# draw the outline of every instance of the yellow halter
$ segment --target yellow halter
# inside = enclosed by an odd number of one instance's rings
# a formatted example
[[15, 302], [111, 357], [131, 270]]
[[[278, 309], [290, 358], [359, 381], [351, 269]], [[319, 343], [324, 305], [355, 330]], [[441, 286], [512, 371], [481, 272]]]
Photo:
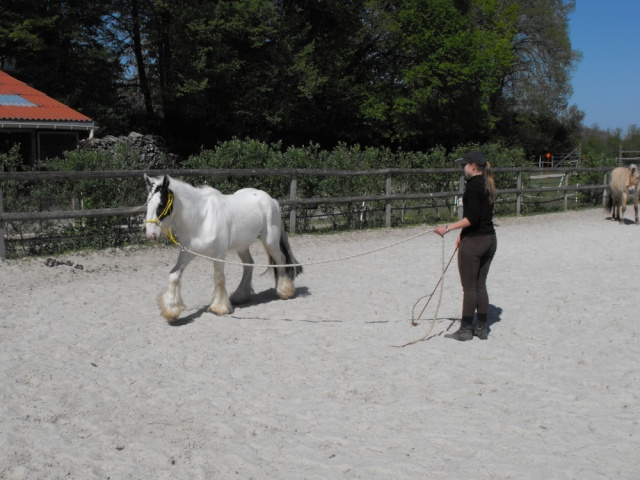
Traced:
[[168, 228], [168, 233], [165, 233], [163, 227], [161, 223], [162, 219], [168, 215], [168, 213], [172, 206], [173, 202], [173, 195], [170, 191], [168, 194], [167, 203], [164, 209], [159, 216], [155, 219], [150, 220], [146, 220], [146, 223], [154, 223], [158, 225], [163, 233], [168, 236], [168, 237], [176, 246], [180, 246], [179, 242], [175, 238], [172, 232], [171, 227]]

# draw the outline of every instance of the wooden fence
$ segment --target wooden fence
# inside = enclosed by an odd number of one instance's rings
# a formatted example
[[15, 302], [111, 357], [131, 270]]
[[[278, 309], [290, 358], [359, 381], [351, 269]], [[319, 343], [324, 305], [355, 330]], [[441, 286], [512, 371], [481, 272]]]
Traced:
[[618, 161], [618, 165], [622, 166], [623, 165], [634, 164], [640, 163], [640, 151], [628, 151], [622, 150], [622, 146], [620, 144], [619, 149], [619, 154], [617, 159]]
[[[85, 210], [24, 212], [5, 212], [3, 208], [3, 197], [2, 186], [5, 181], [20, 181], [27, 182], [55, 180], [73, 181], [87, 179], [132, 178], [142, 178], [142, 174], [155, 175], [168, 174], [177, 177], [199, 176], [204, 177], [281, 176], [288, 176], [290, 180], [289, 198], [278, 198], [279, 204], [290, 206], [289, 231], [295, 234], [298, 208], [313, 204], [323, 205], [356, 202], [385, 201], [385, 226], [390, 228], [392, 216], [392, 202], [400, 200], [417, 200], [458, 197], [462, 195], [464, 188], [464, 177], [460, 175], [457, 190], [442, 192], [392, 193], [392, 180], [394, 175], [460, 174], [460, 168], [414, 169], [387, 168], [374, 170], [350, 171], [303, 169], [187, 169], [62, 172], [0, 172], [0, 260], [6, 256], [4, 223], [9, 222], [37, 221], [115, 216], [130, 216], [144, 214], [145, 206]], [[512, 173], [517, 175], [515, 188], [502, 188], [498, 190], [499, 197], [515, 195], [514, 212], [518, 216], [522, 211], [523, 199], [525, 194], [552, 192], [562, 193], [564, 209], [568, 209], [569, 196], [575, 192], [606, 189], [607, 177], [610, 167], [554, 169], [551, 175], [548, 170], [535, 167], [493, 168], [494, 173]], [[298, 179], [304, 175], [319, 177], [332, 177], [381, 176], [386, 177], [386, 188], [384, 194], [341, 197], [303, 198], [298, 196], [297, 187]], [[603, 184], [569, 186], [569, 179], [572, 174], [596, 172], [604, 174]], [[552, 177], [561, 179], [557, 186], [523, 188], [523, 177], [526, 173], [532, 178]], [[462, 207], [458, 206], [458, 216], [462, 216]]]

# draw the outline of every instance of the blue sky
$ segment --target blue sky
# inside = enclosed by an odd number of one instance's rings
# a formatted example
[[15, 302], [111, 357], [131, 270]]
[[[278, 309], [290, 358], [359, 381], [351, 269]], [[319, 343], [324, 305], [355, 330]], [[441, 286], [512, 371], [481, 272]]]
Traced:
[[596, 125], [601, 129], [621, 129], [624, 136], [630, 125], [640, 125], [640, 0], [576, 0], [576, 10], [570, 16], [569, 31], [573, 49], [581, 51], [584, 57], [574, 72], [572, 82], [574, 93], [570, 101], [585, 113], [584, 126], [591, 127]]

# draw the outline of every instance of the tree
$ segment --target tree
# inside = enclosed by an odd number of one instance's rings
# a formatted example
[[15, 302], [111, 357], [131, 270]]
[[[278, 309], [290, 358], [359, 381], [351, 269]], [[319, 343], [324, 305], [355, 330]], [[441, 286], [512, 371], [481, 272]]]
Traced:
[[567, 16], [575, 6], [574, 0], [309, 0], [46, 0], [4, 0], [0, 7], [0, 54], [17, 57], [21, 79], [93, 117], [105, 133], [125, 133], [131, 130], [160, 134], [167, 140], [172, 151], [186, 155], [238, 136], [289, 146], [316, 143], [327, 149], [341, 143], [423, 150], [440, 145], [449, 148], [464, 143], [500, 140], [510, 145], [525, 145], [529, 155], [555, 148], [565, 149], [575, 140], [582, 121], [581, 112], [566, 108], [571, 91], [570, 73], [581, 56], [570, 47]]
[[101, 43], [99, 31], [102, 25], [102, 17], [106, 7], [105, 3], [92, 0], [50, 0], [45, 2], [34, 0], [4, 0], [0, 7], [0, 56], [16, 57], [17, 65], [16, 75], [23, 81], [91, 117], [99, 123], [108, 123], [112, 117], [111, 112], [118, 102], [118, 82], [122, 73], [122, 66], [112, 52]]
[[[554, 137], [569, 137], [576, 138], [579, 125], [562, 123], [559, 118], [567, 113], [568, 101], [572, 93], [571, 73], [581, 58], [581, 54], [571, 48], [568, 30], [568, 16], [575, 8], [575, 0], [502, 0], [503, 5], [515, 8], [517, 12], [514, 35], [511, 42], [515, 60], [501, 80], [500, 94], [495, 98], [495, 115], [499, 118], [497, 135], [509, 143], [519, 142], [528, 144], [527, 153], [532, 154], [556, 148], [566, 149], [565, 145], [554, 144]], [[571, 129], [564, 135], [559, 131], [568, 127]]]
[[438, 144], [450, 146], [460, 143], [483, 140], [489, 137], [495, 124], [492, 99], [499, 92], [501, 80], [515, 61], [510, 47], [515, 13], [513, 8], [499, 8], [500, 2], [491, 0], [452, 1], [448, 0], [411, 0], [377, 4], [379, 25], [387, 25], [387, 33], [379, 36], [383, 60], [376, 63], [383, 67], [377, 70], [378, 81], [368, 92], [364, 114], [368, 122], [380, 128], [384, 124], [391, 124], [388, 134], [392, 142], [406, 148], [427, 148]]
[[369, 65], [372, 45], [363, 22], [368, 2], [360, 0], [351, 1], [331, 0], [324, 2], [309, 2], [301, 0], [276, 2], [279, 20], [278, 27], [277, 54], [278, 74], [285, 81], [275, 86], [278, 116], [280, 120], [272, 132], [285, 140], [285, 144], [304, 144], [311, 140], [329, 148], [340, 142], [358, 143], [364, 136], [365, 127], [361, 115], [362, 89], [371, 79]]

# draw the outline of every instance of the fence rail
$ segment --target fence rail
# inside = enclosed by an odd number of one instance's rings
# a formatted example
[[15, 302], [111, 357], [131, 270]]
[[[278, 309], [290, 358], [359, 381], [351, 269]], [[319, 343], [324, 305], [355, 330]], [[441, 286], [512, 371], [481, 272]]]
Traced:
[[[145, 212], [144, 206], [82, 210], [26, 212], [4, 212], [2, 184], [8, 181], [37, 182], [55, 180], [75, 181], [89, 179], [132, 178], [141, 178], [144, 173], [151, 176], [167, 174], [178, 177], [202, 176], [208, 177], [285, 176], [290, 178], [290, 198], [278, 198], [279, 204], [290, 206], [289, 233], [296, 233], [297, 207], [315, 204], [330, 204], [379, 201], [385, 202], [385, 227], [391, 227], [392, 202], [402, 200], [417, 200], [458, 197], [462, 195], [464, 188], [464, 177], [460, 175], [457, 190], [443, 192], [392, 193], [392, 179], [395, 175], [460, 174], [460, 168], [416, 169], [392, 168], [354, 171], [299, 169], [291, 169], [178, 169], [156, 170], [93, 171], [71, 172], [0, 172], [0, 258], [6, 258], [4, 222], [38, 221], [103, 217], [112, 216], [134, 216]], [[564, 210], [568, 209], [568, 196], [573, 192], [606, 189], [607, 177], [610, 167], [598, 167], [586, 168], [582, 167], [564, 168], [562, 180], [558, 186], [549, 187], [523, 188], [523, 174], [533, 174], [531, 178], [548, 176], [548, 170], [535, 167], [506, 167], [493, 169], [493, 173], [513, 173], [517, 175], [516, 188], [498, 189], [498, 196], [515, 195], [515, 215], [521, 214], [524, 194], [531, 193], [557, 192], [563, 194]], [[307, 198], [299, 197], [297, 191], [297, 180], [305, 175], [309, 176], [326, 177], [386, 176], [386, 188], [383, 194], [336, 197]], [[587, 172], [604, 173], [603, 184], [594, 185], [569, 186], [569, 176]], [[462, 207], [458, 206], [458, 215], [462, 216]]]
[[626, 164], [639, 163], [640, 161], [640, 151], [628, 151], [622, 150], [622, 145], [619, 146], [618, 165], [622, 166]]

